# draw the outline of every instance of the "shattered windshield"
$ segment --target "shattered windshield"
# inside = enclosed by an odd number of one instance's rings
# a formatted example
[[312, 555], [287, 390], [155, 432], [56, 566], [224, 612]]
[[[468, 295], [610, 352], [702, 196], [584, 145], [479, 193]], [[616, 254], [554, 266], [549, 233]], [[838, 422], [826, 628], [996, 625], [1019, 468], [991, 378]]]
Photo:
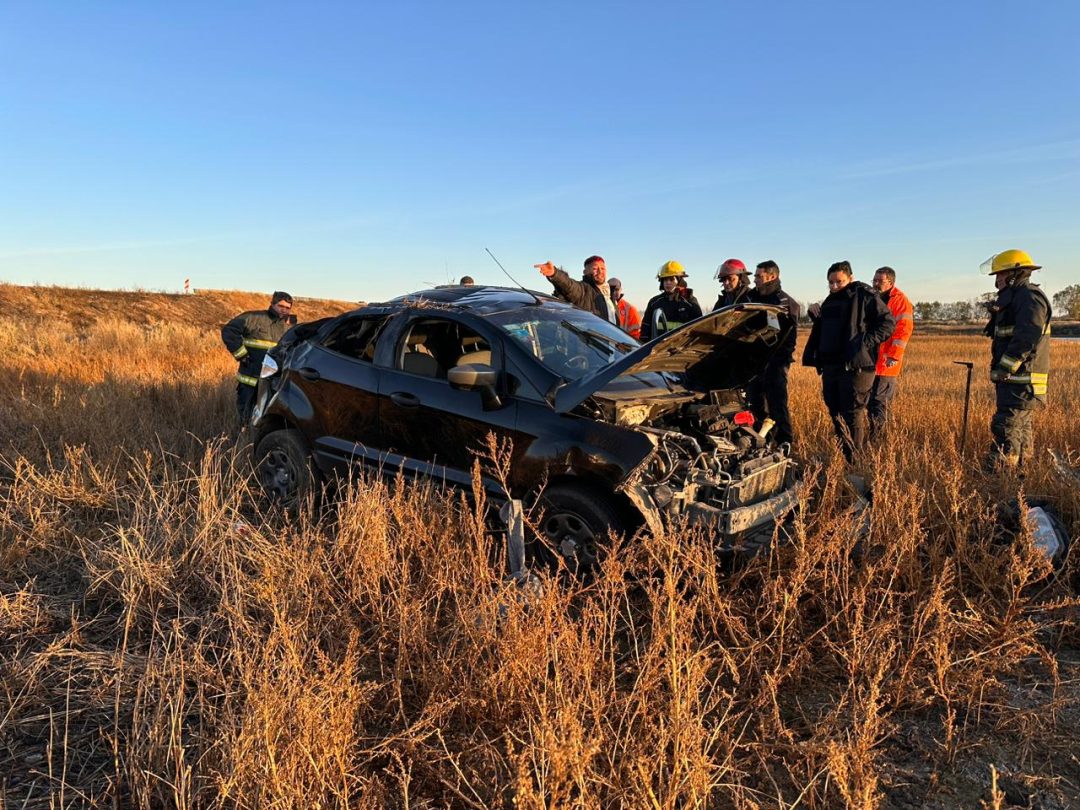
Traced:
[[489, 319], [551, 370], [568, 380], [576, 380], [588, 376], [638, 348], [640, 344], [616, 326], [585, 311], [566, 307], [524, 307], [513, 311], [492, 315]]

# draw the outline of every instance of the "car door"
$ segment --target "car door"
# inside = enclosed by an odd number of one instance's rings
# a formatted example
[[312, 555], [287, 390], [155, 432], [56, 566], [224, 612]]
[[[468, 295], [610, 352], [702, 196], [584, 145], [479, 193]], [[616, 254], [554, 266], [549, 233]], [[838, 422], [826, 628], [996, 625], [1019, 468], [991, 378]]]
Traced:
[[380, 441], [378, 425], [378, 386], [379, 370], [373, 365], [377, 341], [389, 316], [384, 313], [347, 316], [320, 340], [312, 343], [290, 363], [290, 381], [301, 393], [292, 407], [295, 412], [298, 403], [312, 414], [312, 446], [318, 462], [322, 468], [341, 468], [355, 462], [373, 465], [378, 463]]
[[[396, 469], [411, 477], [432, 477], [442, 482], [464, 488], [471, 487], [473, 462], [483, 451], [490, 431], [498, 438], [515, 440], [516, 406], [514, 399], [498, 392], [498, 403], [478, 390], [453, 389], [446, 376], [451, 367], [468, 363], [483, 363], [501, 371], [504, 351], [495, 331], [488, 331], [448, 314], [414, 311], [401, 328], [386, 336], [392, 348], [380, 357], [379, 382], [379, 425], [384, 447], [389, 451], [383, 461], [387, 472]], [[495, 495], [502, 490], [493, 480], [485, 480], [485, 487]]]

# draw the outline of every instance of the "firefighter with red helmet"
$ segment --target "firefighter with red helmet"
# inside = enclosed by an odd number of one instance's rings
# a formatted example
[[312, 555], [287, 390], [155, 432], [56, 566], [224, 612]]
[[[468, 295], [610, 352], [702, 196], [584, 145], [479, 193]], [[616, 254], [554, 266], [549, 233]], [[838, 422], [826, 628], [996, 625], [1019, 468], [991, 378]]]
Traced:
[[736, 258], [729, 258], [718, 267], [714, 277], [720, 281], [722, 290], [714, 306], [713, 311], [721, 308], [749, 301], [751, 287], [748, 280], [749, 274], [744, 262]]
[[650, 300], [645, 311], [641, 328], [641, 339], [643, 343], [653, 339], [663, 333], [702, 316], [702, 310], [691, 289], [686, 284], [687, 273], [679, 262], [671, 260], [664, 263], [656, 274], [660, 284], [660, 294]]

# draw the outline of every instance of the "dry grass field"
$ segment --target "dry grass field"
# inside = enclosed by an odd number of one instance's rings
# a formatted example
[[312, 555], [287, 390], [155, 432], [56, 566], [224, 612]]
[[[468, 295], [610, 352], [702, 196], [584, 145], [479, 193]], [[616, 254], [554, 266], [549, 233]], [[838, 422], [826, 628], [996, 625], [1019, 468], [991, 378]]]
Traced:
[[[719, 564], [707, 537], [685, 531], [622, 543], [590, 587], [548, 585], [530, 602], [504, 582], [478, 509], [439, 492], [360, 479], [329, 509], [289, 517], [265, 512], [230, 438], [233, 364], [214, 327], [239, 309], [263, 306], [265, 296], [174, 296], [0, 287], [5, 317], [0, 346], [0, 800], [4, 807], [481, 808], [1080, 807], [1080, 616], [1072, 583], [1079, 553], [1053, 578], [1025, 536], [1014, 544], [995, 542], [995, 507], [1022, 492], [1052, 501], [1074, 537], [1080, 536], [1080, 492], [1043, 463], [1023, 481], [993, 479], [977, 471], [992, 407], [985, 338], [914, 335], [889, 440], [859, 461], [875, 492], [863, 553], [852, 556], [859, 525], [812, 371], [795, 369], [792, 400], [809, 489], [793, 542], [732, 572]], [[1080, 343], [1055, 343], [1050, 407], [1037, 415], [1037, 441], [1080, 462]], [[971, 434], [965, 454], [957, 447], [964, 377], [954, 358], [977, 361]], [[335, 311], [333, 302], [298, 302], [302, 320]]]

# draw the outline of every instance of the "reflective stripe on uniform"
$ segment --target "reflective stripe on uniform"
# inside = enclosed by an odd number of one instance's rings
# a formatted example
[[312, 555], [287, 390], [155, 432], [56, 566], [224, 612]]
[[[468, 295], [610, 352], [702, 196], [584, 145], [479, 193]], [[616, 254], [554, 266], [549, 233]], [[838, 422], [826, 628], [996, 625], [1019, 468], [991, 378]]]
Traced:
[[244, 338], [243, 343], [245, 347], [267, 350], [276, 346], [277, 342], [273, 341], [249, 338]]
[[[1013, 335], [1015, 329], [1014, 325], [1009, 325], [1005, 326], [1000, 326], [995, 328], [994, 337], [1009, 337]], [[1051, 334], [1051, 325], [1048, 321], [1043, 330], [1042, 334], [1047, 335]]]
[[1035, 395], [1040, 396], [1045, 396], [1048, 388], [1048, 373], [1033, 372], [1028, 374], [1009, 374], [1002, 382], [1013, 384], [1024, 385], [1031, 385]]
[[237, 372], [236, 378], [239, 383], [250, 386], [255, 387], [258, 383], [258, 379], [254, 377], [238, 373]]
[[1020, 359], [1014, 358], [1008, 355], [1003, 355], [997, 364], [1010, 373], [1015, 372], [1020, 366], [1022, 362]]
[[896, 316], [896, 321], [906, 320], [913, 320], [913, 313], [905, 313], [899, 314], [901, 315]]
[[903, 339], [896, 339], [892, 341], [892, 345], [896, 347], [905, 348], [907, 341]]
[[238, 349], [231, 353], [236, 359], [240, 359], [248, 354], [248, 350], [246, 345], [241, 345]]

